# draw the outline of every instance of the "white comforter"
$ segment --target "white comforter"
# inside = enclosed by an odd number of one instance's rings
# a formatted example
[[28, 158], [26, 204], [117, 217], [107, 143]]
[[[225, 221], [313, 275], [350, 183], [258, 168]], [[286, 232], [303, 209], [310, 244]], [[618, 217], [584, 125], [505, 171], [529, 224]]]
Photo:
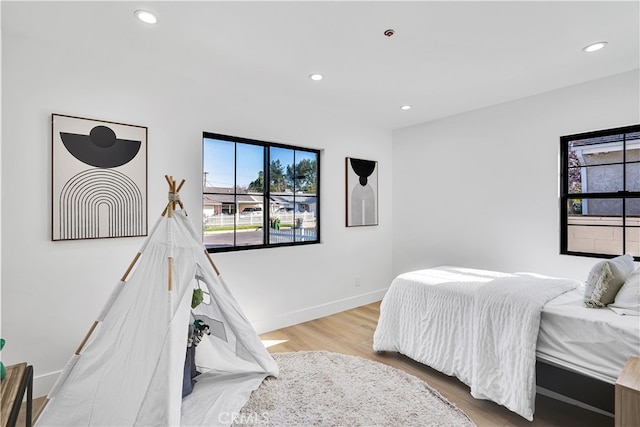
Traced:
[[474, 397], [494, 400], [529, 420], [533, 418], [535, 399], [535, 349], [542, 306], [551, 299], [580, 285], [577, 281], [522, 274], [511, 274], [452, 267], [441, 267], [399, 275], [394, 281], [382, 302], [380, 317], [374, 336], [374, 351], [397, 351], [449, 375], [454, 375], [469, 386]]
[[476, 398], [493, 400], [531, 421], [534, 413], [536, 388], [535, 368], [536, 360], [536, 347], [542, 307], [550, 300], [578, 286], [578, 282], [572, 280], [526, 275], [515, 275], [518, 277], [498, 278], [479, 288], [475, 295], [473, 315], [474, 321], [473, 332], [471, 394]]

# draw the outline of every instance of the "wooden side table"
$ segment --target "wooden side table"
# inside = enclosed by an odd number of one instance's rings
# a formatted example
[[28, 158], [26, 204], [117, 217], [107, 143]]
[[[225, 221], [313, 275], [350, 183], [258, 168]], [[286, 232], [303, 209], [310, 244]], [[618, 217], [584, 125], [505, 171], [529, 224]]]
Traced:
[[616, 381], [615, 388], [615, 427], [621, 427], [640, 426], [640, 358], [636, 357], [630, 357], [626, 365]]
[[26, 408], [26, 419], [25, 423], [27, 427], [31, 427], [32, 423], [32, 400], [33, 378], [33, 367], [24, 363], [19, 364], [6, 367], [6, 378], [1, 382], [0, 389], [0, 398], [1, 402], [0, 419], [2, 427], [15, 427], [25, 393], [27, 393]]

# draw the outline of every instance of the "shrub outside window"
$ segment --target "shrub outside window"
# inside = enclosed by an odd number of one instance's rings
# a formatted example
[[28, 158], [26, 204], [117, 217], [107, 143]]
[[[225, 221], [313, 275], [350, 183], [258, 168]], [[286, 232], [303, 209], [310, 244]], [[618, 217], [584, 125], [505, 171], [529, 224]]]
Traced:
[[304, 244], [319, 243], [319, 168], [320, 152], [316, 150], [237, 137], [203, 132], [203, 241], [209, 252]]
[[624, 254], [631, 254], [636, 261], [640, 260], [640, 125], [626, 127], [566, 136], [561, 137], [561, 208], [560, 212], [561, 224], [561, 253], [608, 258]]

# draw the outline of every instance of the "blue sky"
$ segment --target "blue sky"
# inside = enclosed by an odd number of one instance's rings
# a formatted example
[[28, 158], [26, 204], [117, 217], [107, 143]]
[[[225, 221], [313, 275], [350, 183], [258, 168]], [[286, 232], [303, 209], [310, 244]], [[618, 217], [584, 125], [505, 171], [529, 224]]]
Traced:
[[[260, 146], [208, 138], [204, 138], [203, 159], [203, 172], [207, 173], [206, 180], [208, 186], [229, 188], [234, 186], [234, 146], [237, 146], [238, 157], [237, 185], [244, 187], [256, 179], [263, 168], [263, 158], [264, 148]], [[294, 150], [276, 147], [270, 147], [271, 161], [279, 160], [284, 167], [293, 164]], [[296, 163], [304, 159], [314, 159], [316, 154], [302, 151], [296, 151]]]

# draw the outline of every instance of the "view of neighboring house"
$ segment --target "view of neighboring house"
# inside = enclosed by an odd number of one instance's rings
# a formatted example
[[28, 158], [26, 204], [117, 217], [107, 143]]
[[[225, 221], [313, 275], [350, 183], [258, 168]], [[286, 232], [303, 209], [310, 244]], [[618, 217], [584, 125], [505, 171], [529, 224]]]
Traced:
[[[571, 192], [584, 194], [589, 193], [607, 193], [623, 191], [640, 191], [640, 163], [631, 163], [640, 161], [640, 133], [626, 134], [627, 140], [623, 140], [623, 135], [578, 140], [571, 143], [571, 150], [577, 160], [576, 171], [576, 176], [571, 183], [572, 187]], [[572, 206], [573, 214], [596, 216], [622, 216], [623, 211], [621, 199], [604, 199], [583, 199]], [[640, 216], [640, 200], [630, 200], [625, 204], [625, 216]]]
[[[203, 193], [203, 214], [205, 218], [220, 215], [251, 214], [260, 214], [264, 211], [263, 200], [263, 195], [251, 194], [247, 191], [242, 195], [242, 190], [234, 190], [230, 188], [206, 187]], [[315, 215], [317, 207], [317, 197], [314, 195], [310, 195], [298, 193], [294, 196], [284, 195], [275, 195], [270, 197], [270, 216], [275, 216], [285, 213], [311, 213]]]
[[623, 194], [640, 191], [640, 132], [574, 140], [569, 143], [569, 192], [571, 196], [568, 212], [568, 250], [577, 252], [618, 254], [626, 246], [626, 252], [636, 255], [640, 252], [640, 200], [636, 198], [622, 197]]
[[263, 203], [263, 197], [260, 195], [242, 194], [238, 194], [241, 190], [235, 191], [231, 188], [207, 187], [203, 193], [203, 214], [205, 218], [216, 215], [233, 215], [237, 213], [262, 211]]

